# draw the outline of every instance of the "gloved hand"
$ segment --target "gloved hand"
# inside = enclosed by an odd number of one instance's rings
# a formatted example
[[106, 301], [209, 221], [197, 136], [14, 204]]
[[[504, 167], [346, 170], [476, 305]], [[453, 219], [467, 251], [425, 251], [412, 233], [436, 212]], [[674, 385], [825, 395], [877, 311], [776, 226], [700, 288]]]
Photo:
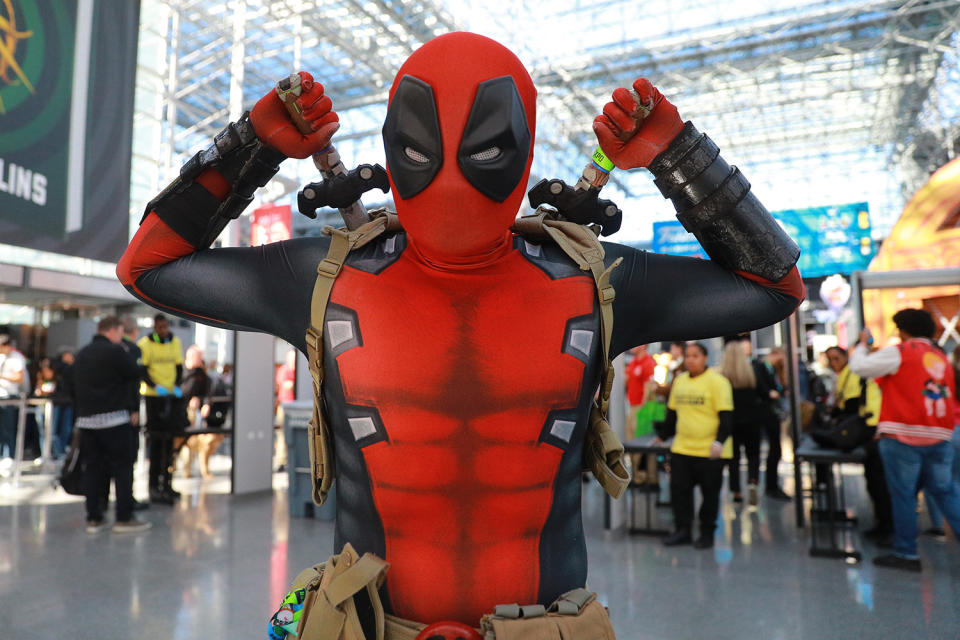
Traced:
[[251, 122], [258, 137], [261, 141], [289, 157], [305, 159], [329, 146], [331, 137], [339, 128], [338, 116], [332, 109], [332, 101], [324, 92], [323, 85], [314, 81], [309, 73], [301, 71], [301, 94], [296, 101], [304, 118], [313, 127], [314, 133], [307, 135], [302, 134], [294, 123], [277, 92], [273, 89], [256, 103], [249, 116]]
[[639, 122], [633, 116], [638, 113], [642, 116], [643, 112], [630, 91], [624, 88], [617, 88], [612, 95], [613, 101], [606, 104], [603, 109], [603, 114], [594, 119], [593, 128], [603, 151], [618, 169], [628, 169], [648, 166], [656, 156], [662, 152], [683, 128], [684, 124], [675, 106], [670, 102], [644, 77], [633, 82], [633, 87], [639, 96], [643, 107], [653, 107], [649, 114]]
[[165, 387], [159, 385], [155, 385], [155, 390], [158, 397], [165, 397], [170, 395], [170, 390]]
[[174, 397], [178, 398], [182, 398], [183, 394], [181, 388], [177, 386], [173, 386], [171, 392]]

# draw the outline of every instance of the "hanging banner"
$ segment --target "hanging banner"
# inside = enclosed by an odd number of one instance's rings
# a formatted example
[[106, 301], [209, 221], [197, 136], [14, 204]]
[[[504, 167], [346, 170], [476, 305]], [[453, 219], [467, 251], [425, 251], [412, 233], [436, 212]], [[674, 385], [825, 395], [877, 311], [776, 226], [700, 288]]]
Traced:
[[117, 261], [128, 239], [130, 163], [139, 2], [127, 0], [0, 0], [0, 243], [107, 261]]
[[687, 231], [679, 221], [653, 222], [653, 233], [652, 250], [656, 253], [703, 258], [707, 258], [706, 253], [695, 236]]
[[267, 205], [258, 208], [251, 213], [251, 231], [250, 246], [256, 246], [290, 239], [292, 235], [292, 217], [290, 205]]
[[874, 255], [868, 202], [822, 207], [778, 211], [771, 213], [802, 249], [798, 267], [803, 277], [808, 278], [838, 274], [848, 275], [854, 271], [867, 269]]

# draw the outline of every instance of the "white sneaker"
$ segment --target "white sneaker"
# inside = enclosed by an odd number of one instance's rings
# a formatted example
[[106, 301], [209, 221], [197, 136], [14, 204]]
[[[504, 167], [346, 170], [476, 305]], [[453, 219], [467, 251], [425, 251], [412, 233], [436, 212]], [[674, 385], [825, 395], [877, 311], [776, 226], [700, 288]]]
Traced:
[[146, 531], [152, 527], [152, 523], [147, 521], [142, 521], [132, 517], [130, 520], [122, 522], [118, 521], [113, 526], [113, 531], [117, 533], [129, 533]]
[[756, 484], [750, 484], [748, 488], [748, 504], [751, 506], [757, 506], [758, 502], [758, 490]]

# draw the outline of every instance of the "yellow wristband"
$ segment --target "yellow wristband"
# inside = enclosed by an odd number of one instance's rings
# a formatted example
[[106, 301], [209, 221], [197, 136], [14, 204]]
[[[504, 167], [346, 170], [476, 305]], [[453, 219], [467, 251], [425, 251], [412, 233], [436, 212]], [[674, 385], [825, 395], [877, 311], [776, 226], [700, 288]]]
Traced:
[[616, 166], [609, 159], [602, 150], [600, 146], [597, 146], [592, 156], [593, 163], [603, 172], [608, 173]]

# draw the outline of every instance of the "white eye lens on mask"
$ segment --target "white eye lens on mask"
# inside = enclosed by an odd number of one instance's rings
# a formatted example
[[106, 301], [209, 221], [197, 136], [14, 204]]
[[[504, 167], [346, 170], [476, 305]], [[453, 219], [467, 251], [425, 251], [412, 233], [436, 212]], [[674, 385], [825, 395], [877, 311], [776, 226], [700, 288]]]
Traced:
[[419, 164], [426, 164], [430, 161], [425, 155], [414, 149], [410, 147], [405, 147], [404, 152], [407, 157], [413, 161]]
[[495, 146], [470, 155], [470, 159], [476, 161], [486, 161], [491, 160], [497, 157], [501, 154], [501, 149]]

